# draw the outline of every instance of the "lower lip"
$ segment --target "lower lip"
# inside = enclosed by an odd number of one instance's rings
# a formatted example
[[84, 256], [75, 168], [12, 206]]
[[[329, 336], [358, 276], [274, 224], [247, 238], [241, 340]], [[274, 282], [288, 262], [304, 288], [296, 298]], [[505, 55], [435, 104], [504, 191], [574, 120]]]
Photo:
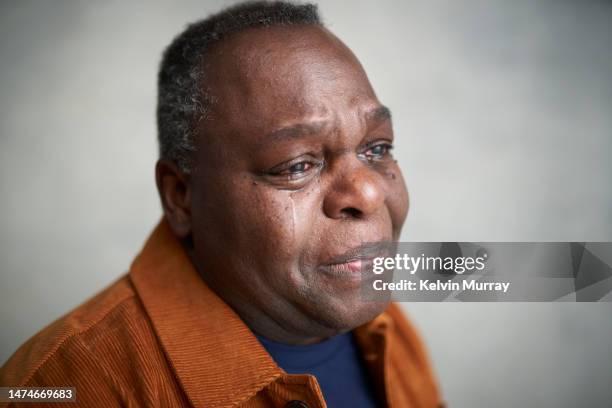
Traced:
[[330, 272], [334, 274], [340, 275], [351, 274], [360, 274], [362, 270], [362, 266], [363, 264], [362, 260], [355, 260], [344, 263], [334, 264], [329, 265]]
[[320, 267], [319, 270], [329, 277], [336, 279], [358, 283], [362, 282], [363, 274], [369, 270], [368, 266], [372, 264], [372, 260], [368, 259], [359, 259], [342, 263], [325, 265]]

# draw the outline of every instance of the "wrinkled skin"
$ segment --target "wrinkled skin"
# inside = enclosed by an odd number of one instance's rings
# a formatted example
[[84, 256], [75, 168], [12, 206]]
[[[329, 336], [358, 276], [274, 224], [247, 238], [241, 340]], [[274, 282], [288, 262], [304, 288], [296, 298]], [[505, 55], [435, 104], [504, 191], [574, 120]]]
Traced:
[[157, 166], [157, 181], [165, 213], [175, 234], [188, 244], [188, 252], [196, 268], [210, 287], [230, 305], [253, 331], [272, 340], [293, 344], [309, 344], [352, 329], [371, 320], [386, 308], [387, 302], [364, 302], [360, 300], [359, 274], [346, 272], [348, 262], [366, 252], [360, 245], [398, 239], [408, 208], [408, 196], [401, 172], [389, 150], [393, 135], [390, 117], [378, 100], [360, 64], [350, 50], [327, 30], [310, 26], [248, 29], [215, 45], [206, 56], [203, 68], [216, 102], [208, 118], [199, 122], [195, 166], [189, 175], [182, 174], [171, 162], [160, 160]]

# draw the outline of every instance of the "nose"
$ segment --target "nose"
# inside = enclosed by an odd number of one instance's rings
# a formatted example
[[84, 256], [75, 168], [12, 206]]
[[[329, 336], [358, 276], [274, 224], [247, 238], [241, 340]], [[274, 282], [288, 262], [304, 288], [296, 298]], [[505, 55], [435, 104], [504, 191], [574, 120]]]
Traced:
[[347, 168], [338, 175], [324, 199], [323, 208], [326, 215], [331, 218], [336, 219], [348, 218], [363, 219], [379, 210], [384, 205], [385, 197], [384, 181], [379, 174], [362, 163], [358, 163]]

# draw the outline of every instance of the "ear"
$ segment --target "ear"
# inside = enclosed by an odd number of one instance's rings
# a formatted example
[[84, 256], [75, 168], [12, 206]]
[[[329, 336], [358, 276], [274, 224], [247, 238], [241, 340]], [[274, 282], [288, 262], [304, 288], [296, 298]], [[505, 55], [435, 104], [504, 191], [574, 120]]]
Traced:
[[179, 169], [175, 163], [165, 159], [159, 159], [156, 165], [156, 182], [164, 213], [175, 235], [182, 239], [188, 237], [191, 233], [192, 226], [191, 211], [191, 193], [189, 185], [189, 176], [185, 174]]

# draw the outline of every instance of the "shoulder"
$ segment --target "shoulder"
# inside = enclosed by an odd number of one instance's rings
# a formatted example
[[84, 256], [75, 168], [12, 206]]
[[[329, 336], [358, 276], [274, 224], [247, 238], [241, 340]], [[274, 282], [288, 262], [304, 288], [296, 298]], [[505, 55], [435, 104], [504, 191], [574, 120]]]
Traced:
[[410, 353], [413, 360], [425, 368], [429, 368], [429, 362], [426, 347], [418, 331], [411, 321], [407, 317], [401, 307], [395, 303], [391, 303], [386, 313], [391, 319], [391, 325], [389, 334], [392, 338], [394, 343], [399, 343], [404, 351]]
[[129, 383], [150, 357], [151, 364], [163, 364], [163, 359], [152, 328], [133, 288], [128, 275], [124, 275], [104, 290], [70, 312], [43, 329], [20, 347], [0, 370], [0, 386], [76, 386], [78, 396], [91, 395], [104, 400], [104, 392], [107, 398], [124, 400], [126, 396], [121, 396], [124, 385]]
[[399, 305], [392, 303], [386, 312], [391, 321], [388, 330], [388, 340], [390, 359], [393, 363], [397, 378], [410, 378], [415, 392], [422, 401], [424, 406], [440, 406], [440, 394], [434, 372], [428, 356], [427, 348], [417, 330], [410, 320], [408, 319]]

